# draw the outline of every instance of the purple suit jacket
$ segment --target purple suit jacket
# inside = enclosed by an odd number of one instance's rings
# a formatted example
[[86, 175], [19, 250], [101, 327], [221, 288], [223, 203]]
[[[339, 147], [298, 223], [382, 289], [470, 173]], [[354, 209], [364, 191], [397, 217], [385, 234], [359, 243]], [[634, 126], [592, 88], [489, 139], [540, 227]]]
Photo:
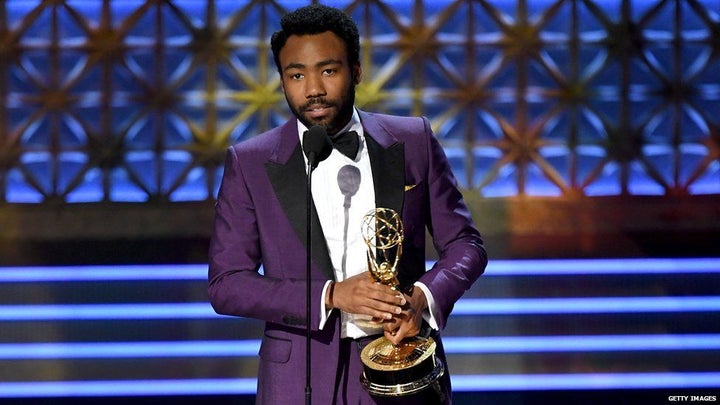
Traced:
[[[296, 119], [290, 119], [287, 123], [228, 149], [223, 180], [217, 199], [214, 232], [209, 251], [209, 296], [217, 313], [259, 319], [266, 322], [259, 355], [258, 400], [265, 403], [289, 403], [302, 400], [305, 385], [306, 257], [306, 184], [305, 165], [297, 131]], [[481, 238], [472, 221], [442, 148], [433, 135], [426, 119], [373, 114], [360, 111], [360, 118], [365, 132], [375, 188], [376, 206], [391, 208], [401, 213], [405, 232], [403, 252], [399, 266], [399, 278], [404, 285], [419, 280], [429, 288], [437, 304], [439, 328], [444, 328], [454, 304], [483, 272], [488, 259]], [[313, 399], [320, 403], [331, 403], [333, 382], [337, 371], [340, 334], [339, 317], [334, 313], [322, 330], [318, 330], [322, 289], [327, 280], [334, 279], [334, 273], [320, 225], [313, 207], [311, 314], [313, 369], [312, 375]], [[440, 259], [426, 272], [425, 259], [425, 230], [427, 226]], [[262, 263], [264, 275], [257, 272]]]

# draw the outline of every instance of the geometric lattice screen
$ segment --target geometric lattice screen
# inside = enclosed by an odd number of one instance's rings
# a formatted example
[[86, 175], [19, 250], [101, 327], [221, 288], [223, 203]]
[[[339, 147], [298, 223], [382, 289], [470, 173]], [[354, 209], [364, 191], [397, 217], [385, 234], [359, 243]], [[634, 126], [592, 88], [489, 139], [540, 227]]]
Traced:
[[[464, 188], [486, 197], [637, 195], [691, 195], [720, 193], [720, 2], [716, 0], [521, 0], [395, 1], [361, 0], [325, 2], [347, 10], [357, 22], [362, 34], [364, 81], [358, 90], [358, 104], [368, 110], [429, 116]], [[311, 1], [171, 0], [5, 0], [0, 3], [0, 203], [189, 201], [213, 199], [218, 186], [226, 146], [282, 123], [288, 115], [267, 41], [283, 13]]]

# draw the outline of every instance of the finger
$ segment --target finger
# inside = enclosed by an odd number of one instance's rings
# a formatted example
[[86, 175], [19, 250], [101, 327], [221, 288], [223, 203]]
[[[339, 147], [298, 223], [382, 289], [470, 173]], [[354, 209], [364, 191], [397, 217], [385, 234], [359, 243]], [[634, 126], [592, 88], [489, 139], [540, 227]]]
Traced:
[[395, 336], [396, 338], [398, 332], [397, 329], [391, 329], [387, 330], [384, 330], [384, 334], [386, 338], [391, 339], [395, 339]]
[[400, 305], [404, 305], [406, 301], [404, 294], [393, 288], [387, 285], [377, 282], [368, 282], [364, 287], [373, 292], [378, 299], [389, 302], [396, 302], [400, 304]]
[[402, 340], [404, 336], [403, 337], [402, 331], [398, 329], [398, 330], [391, 331], [387, 331], [383, 334], [387, 339], [395, 345], [399, 345]]
[[[402, 314], [403, 310], [402, 306], [396, 305], [388, 302], [373, 298], [370, 298], [365, 305], [371, 310], [380, 312], [384, 313], [382, 316], [383, 319], [388, 319], [386, 314], [390, 314], [392, 316], [397, 316]], [[373, 316], [377, 315], [371, 314]]]
[[360, 313], [371, 316], [375, 320], [384, 322], [393, 320], [397, 314], [390, 308], [394, 308], [386, 305], [384, 306], [389, 307], [388, 311], [380, 309], [376, 307], [370, 307], [366, 306], [364, 310]]
[[369, 310], [368, 313], [373, 319], [376, 319], [380, 321], [387, 321], [393, 319], [393, 314], [391, 313], [372, 310]]
[[384, 332], [392, 332], [397, 330], [401, 327], [400, 326], [396, 318], [393, 318], [389, 320], [383, 320], [382, 325]]

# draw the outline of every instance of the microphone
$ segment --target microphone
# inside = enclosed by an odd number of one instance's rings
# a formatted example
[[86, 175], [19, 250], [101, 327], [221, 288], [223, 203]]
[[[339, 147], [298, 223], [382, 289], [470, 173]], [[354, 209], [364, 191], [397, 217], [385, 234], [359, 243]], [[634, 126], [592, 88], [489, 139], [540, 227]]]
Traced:
[[349, 219], [349, 209], [351, 205], [351, 198], [358, 192], [361, 181], [361, 172], [357, 167], [350, 165], [341, 166], [337, 176], [337, 180], [339, 188], [344, 197], [344, 214], [345, 218], [343, 238], [343, 252], [341, 266], [343, 276], [347, 276], [346, 266], [347, 258], [348, 235]]
[[350, 165], [341, 166], [337, 176], [337, 181], [341, 192], [345, 198], [343, 207], [350, 208], [350, 199], [355, 195], [359, 188], [361, 180], [361, 175], [360, 171], [357, 167]]
[[315, 169], [319, 163], [327, 158], [332, 153], [332, 145], [325, 128], [320, 125], [315, 125], [303, 133], [303, 150], [307, 158], [311, 170]]

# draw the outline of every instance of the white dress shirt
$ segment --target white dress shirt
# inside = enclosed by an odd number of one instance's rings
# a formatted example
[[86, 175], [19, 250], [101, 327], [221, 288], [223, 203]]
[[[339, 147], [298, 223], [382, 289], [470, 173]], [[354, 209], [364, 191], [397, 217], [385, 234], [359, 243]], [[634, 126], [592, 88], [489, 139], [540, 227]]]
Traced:
[[[351, 121], [339, 132], [356, 131], [359, 137], [359, 151], [354, 161], [334, 148], [327, 159], [319, 163], [312, 173], [312, 195], [334, 269], [336, 281], [341, 281], [358, 274], [367, 271], [367, 248], [361, 233], [362, 218], [375, 207], [375, 197], [371, 166], [364, 135], [357, 111], [355, 109]], [[368, 316], [353, 315], [342, 311], [341, 316], [341, 337], [357, 338], [382, 333], [382, 327], [368, 324]], [[347, 197], [341, 192], [338, 182], [338, 173], [342, 167], [348, 165], [355, 166], [355, 173], [359, 172], [360, 181], [358, 191], [350, 197], [350, 203], [347, 209], [343, 206]], [[421, 283], [414, 284], [422, 289], [426, 296], [430, 310], [422, 315], [432, 328], [437, 329], [437, 325], [431, 313], [434, 306], [434, 301], [428, 289]], [[322, 329], [330, 313], [323, 303], [330, 281], [327, 282], [320, 298], [322, 311], [320, 329]], [[302, 135], [308, 129], [298, 121], [298, 132], [302, 143]]]

